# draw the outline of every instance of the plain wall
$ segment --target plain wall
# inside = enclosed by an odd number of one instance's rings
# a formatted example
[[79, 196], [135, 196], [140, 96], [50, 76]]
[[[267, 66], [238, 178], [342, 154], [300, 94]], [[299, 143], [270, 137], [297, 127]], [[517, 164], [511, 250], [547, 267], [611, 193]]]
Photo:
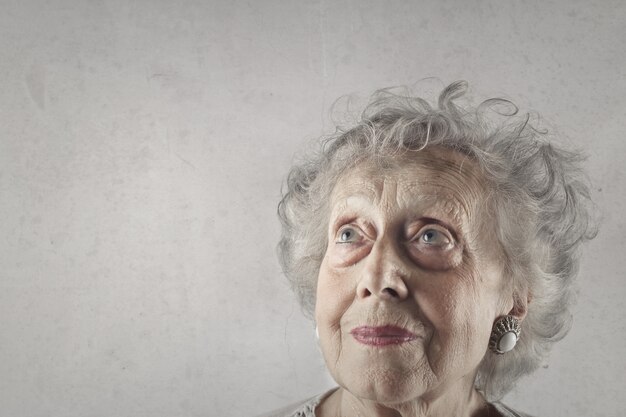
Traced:
[[365, 97], [378, 88], [436, 77], [441, 81], [425, 80], [433, 99], [443, 85], [458, 79], [468, 80], [474, 102], [497, 95], [514, 100], [522, 109], [539, 112], [569, 146], [586, 149], [595, 202], [603, 218], [600, 235], [587, 248], [581, 264], [579, 301], [571, 334], [555, 348], [548, 363], [533, 376], [523, 380], [504, 402], [538, 416], [622, 416], [624, 407], [626, 263], [625, 180], [626, 76], [626, 3], [622, 1], [127, 1], [0, 1], [0, 416], [250, 416], [321, 392], [332, 386], [317, 348], [312, 324], [303, 317], [274, 257], [280, 227], [275, 213], [282, 182], [296, 155], [314, 138], [333, 130], [328, 111], [336, 98], [353, 92]]

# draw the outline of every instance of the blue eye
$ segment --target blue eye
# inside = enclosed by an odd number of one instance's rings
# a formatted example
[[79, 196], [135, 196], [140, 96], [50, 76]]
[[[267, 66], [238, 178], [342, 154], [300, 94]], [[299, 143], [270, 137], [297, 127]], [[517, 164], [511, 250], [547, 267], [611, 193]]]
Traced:
[[359, 236], [358, 232], [353, 228], [349, 227], [347, 227], [339, 231], [339, 233], [337, 243], [351, 243], [357, 240]]
[[446, 234], [439, 230], [430, 228], [431, 229], [427, 229], [421, 234], [420, 239], [424, 244], [435, 246], [446, 246], [451, 243], [451, 240]]

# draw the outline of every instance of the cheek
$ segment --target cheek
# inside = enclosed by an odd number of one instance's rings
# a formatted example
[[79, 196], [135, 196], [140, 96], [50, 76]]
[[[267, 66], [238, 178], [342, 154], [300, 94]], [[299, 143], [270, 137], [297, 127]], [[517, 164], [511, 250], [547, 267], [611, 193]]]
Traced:
[[321, 265], [318, 281], [315, 316], [319, 337], [319, 344], [330, 372], [337, 381], [339, 376], [336, 371], [336, 365], [340, 358], [343, 345], [341, 327], [341, 321], [345, 313], [351, 305], [354, 298], [355, 289], [351, 285], [352, 280], [349, 274], [342, 273], [329, 266], [327, 257]]
[[328, 257], [326, 257], [322, 263], [318, 279], [315, 313], [316, 319], [318, 326], [337, 328], [344, 313], [348, 308], [354, 298], [355, 290], [353, 283], [354, 281], [348, 271], [341, 271], [329, 266]]
[[360, 242], [360, 243], [336, 245], [329, 249], [329, 251], [326, 256], [326, 260], [329, 266], [337, 269], [346, 268], [355, 264], [366, 256], [371, 250], [371, 242]]
[[493, 311], [492, 299], [483, 294], [473, 285], [471, 280], [456, 276], [444, 279], [439, 283], [434, 283], [426, 288], [422, 289], [422, 293], [416, 296], [426, 318], [430, 323], [434, 332], [431, 346], [444, 354], [455, 354], [464, 351], [478, 349], [479, 345], [487, 343], [491, 326], [490, 322]]
[[417, 302], [426, 318], [430, 323], [434, 331], [441, 337], [451, 332], [454, 328], [458, 326], [459, 314], [464, 302], [459, 299], [458, 289], [454, 287], [429, 286], [428, 288], [423, 288], [416, 296]]

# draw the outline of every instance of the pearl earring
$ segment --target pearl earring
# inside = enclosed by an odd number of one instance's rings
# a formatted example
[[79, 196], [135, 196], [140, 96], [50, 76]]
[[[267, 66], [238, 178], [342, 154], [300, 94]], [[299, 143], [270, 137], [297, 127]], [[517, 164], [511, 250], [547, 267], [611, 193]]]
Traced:
[[319, 340], [319, 332], [317, 324], [315, 327], [315, 331], [316, 339]]
[[498, 354], [503, 354], [513, 349], [519, 339], [521, 328], [519, 320], [513, 316], [507, 315], [496, 320], [493, 326], [489, 342], [489, 349]]

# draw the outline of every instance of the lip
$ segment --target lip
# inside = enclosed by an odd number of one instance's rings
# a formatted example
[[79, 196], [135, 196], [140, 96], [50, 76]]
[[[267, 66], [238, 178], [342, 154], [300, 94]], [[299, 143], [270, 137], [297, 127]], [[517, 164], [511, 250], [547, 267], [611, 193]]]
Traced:
[[386, 324], [385, 326], [362, 326], [352, 329], [350, 333], [358, 343], [370, 346], [381, 346], [398, 345], [415, 340], [418, 336], [411, 332], [403, 328]]

